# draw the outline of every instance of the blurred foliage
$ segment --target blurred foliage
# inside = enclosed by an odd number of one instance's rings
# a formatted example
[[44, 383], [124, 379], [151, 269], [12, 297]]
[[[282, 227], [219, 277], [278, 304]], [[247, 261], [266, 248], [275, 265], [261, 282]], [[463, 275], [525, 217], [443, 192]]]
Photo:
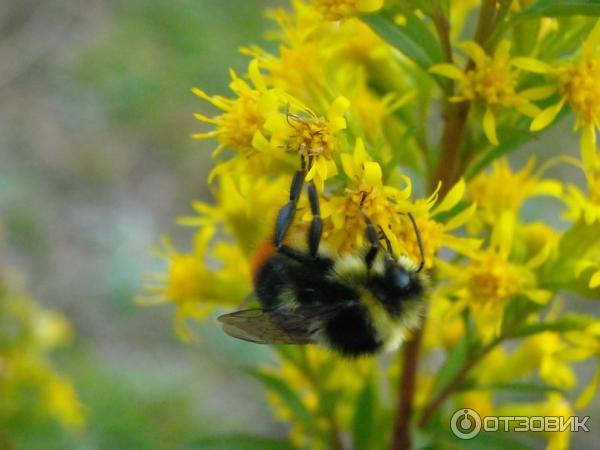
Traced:
[[[85, 412], [86, 426], [73, 435], [58, 424], [32, 414], [37, 396], [34, 389], [21, 390], [20, 411], [26, 413], [10, 431], [11, 440], [19, 434], [19, 449], [166, 449], [211, 448], [198, 440], [203, 436], [228, 431], [242, 435], [253, 430], [239, 424], [239, 414], [217, 424], [204, 405], [248, 389], [234, 377], [230, 391], [208, 389], [222, 378], [229, 361], [205, 362], [206, 353], [192, 361], [163, 366], [155, 359], [177, 346], [156, 314], [130, 316], [133, 295], [139, 288], [139, 275], [149, 263], [148, 246], [162, 227], [169, 227], [166, 212], [179, 207], [182, 187], [201, 196], [206, 190], [201, 175], [209, 170], [208, 159], [191, 140], [194, 102], [189, 89], [198, 83], [222, 89], [229, 66], [243, 63], [236, 47], [248, 41], [260, 41], [264, 21], [263, 8], [272, 1], [248, 2], [244, 0], [102, 1], [81, 2], [74, 0], [44, 2], [28, 0], [0, 3], [0, 104], [0, 216], [5, 232], [8, 259], [24, 270], [26, 283], [47, 309], [63, 311], [73, 324], [75, 345], [53, 352], [47, 365], [73, 380]], [[256, 428], [265, 430], [265, 414], [258, 414]], [[0, 335], [5, 336], [5, 324], [0, 317]], [[5, 438], [5, 416], [0, 433]], [[39, 333], [38, 323], [31, 329]]]

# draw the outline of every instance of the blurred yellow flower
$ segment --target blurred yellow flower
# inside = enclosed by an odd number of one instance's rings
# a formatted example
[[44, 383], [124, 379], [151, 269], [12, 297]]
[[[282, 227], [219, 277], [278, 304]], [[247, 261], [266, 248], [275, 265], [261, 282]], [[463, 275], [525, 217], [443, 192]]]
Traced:
[[231, 73], [232, 81], [229, 86], [237, 97], [230, 99], [219, 96], [210, 96], [197, 87], [192, 90], [196, 95], [212, 104], [224, 112], [220, 115], [212, 118], [199, 113], [195, 114], [196, 118], [203, 122], [215, 125], [215, 129], [209, 132], [193, 134], [194, 138], [199, 139], [216, 138], [219, 144], [214, 153], [215, 157], [225, 148], [236, 150], [247, 156], [252, 155], [255, 151], [252, 143], [255, 133], [260, 130], [269, 114], [276, 110], [278, 106], [276, 97], [272, 93], [267, 91], [264, 83], [258, 71], [257, 62], [252, 60], [249, 69], [255, 88], [253, 88], [246, 82], [237, 76], [232, 69]]
[[478, 204], [477, 215], [485, 224], [494, 225], [504, 213], [509, 213], [517, 219], [523, 204], [530, 197], [543, 196], [561, 197], [562, 191], [562, 183], [556, 180], [542, 178], [542, 171], [534, 172], [535, 158], [531, 157], [523, 168], [517, 171], [512, 171], [506, 158], [499, 158], [493, 162], [490, 171], [479, 174], [469, 182], [468, 191], [469, 197]]
[[532, 58], [523, 57], [516, 59], [515, 65], [525, 70], [554, 77], [554, 83], [529, 89], [535, 99], [544, 99], [558, 92], [560, 96], [559, 102], [547, 107], [534, 117], [530, 127], [531, 131], [538, 131], [546, 127], [553, 122], [567, 101], [576, 115], [575, 129], [582, 129], [581, 143], [582, 159], [585, 168], [597, 168], [600, 164], [597, 154], [596, 145], [596, 130], [600, 129], [600, 73], [600, 22], [590, 34], [582, 46], [581, 56], [576, 60], [555, 66]]
[[481, 103], [485, 109], [483, 116], [483, 130], [490, 143], [494, 145], [499, 144], [496, 132], [496, 114], [503, 108], [515, 108], [520, 112], [528, 116], [534, 116], [540, 110], [524, 96], [516, 92], [517, 78], [512, 66], [512, 62], [509, 54], [511, 43], [505, 40], [500, 43], [492, 56], [488, 56], [482, 48], [475, 42], [464, 42], [458, 46], [470, 57], [474, 64], [474, 68], [468, 68], [463, 72], [457, 66], [450, 64], [438, 64], [431, 67], [429, 72], [459, 81], [459, 95], [451, 98], [452, 102], [468, 101]]
[[178, 336], [185, 341], [192, 339], [193, 335], [186, 321], [189, 317], [199, 321], [216, 308], [225, 304], [239, 304], [251, 291], [250, 273], [248, 263], [238, 246], [222, 242], [217, 244], [212, 253], [222, 267], [217, 271], [207, 265], [208, 247], [213, 237], [211, 228], [206, 228], [196, 236], [194, 253], [179, 253], [165, 237], [162, 243], [162, 248], [157, 249], [157, 253], [167, 264], [167, 273], [156, 274], [149, 277], [149, 282], [144, 286], [146, 294], [137, 300], [142, 304], [154, 304], [168, 302], [175, 306], [175, 325]]
[[591, 225], [596, 222], [600, 221], [600, 166], [596, 168], [588, 168], [585, 172], [585, 176], [587, 184], [587, 193], [582, 192], [580, 188], [574, 185], [568, 185], [564, 200], [568, 208], [565, 217], [574, 221], [583, 220], [587, 225]]
[[358, 13], [369, 12], [373, 12], [379, 10], [383, 6], [384, 0], [312, 0], [312, 2], [327, 20], [338, 20]]

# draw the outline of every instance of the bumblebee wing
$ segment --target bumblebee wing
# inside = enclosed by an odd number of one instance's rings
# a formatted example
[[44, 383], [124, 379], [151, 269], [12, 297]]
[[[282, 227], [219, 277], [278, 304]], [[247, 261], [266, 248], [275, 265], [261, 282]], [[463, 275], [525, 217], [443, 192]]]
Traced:
[[247, 309], [219, 316], [218, 320], [222, 323], [223, 329], [230, 336], [254, 343], [271, 344], [306, 344], [314, 342], [312, 335], [317, 328], [317, 321], [319, 314], [300, 309], [292, 311], [266, 311], [262, 309]]

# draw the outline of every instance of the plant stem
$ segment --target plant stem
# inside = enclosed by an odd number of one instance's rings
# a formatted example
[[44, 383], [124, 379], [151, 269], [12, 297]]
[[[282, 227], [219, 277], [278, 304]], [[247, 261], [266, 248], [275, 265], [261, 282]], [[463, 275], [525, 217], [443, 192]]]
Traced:
[[[419, 329], [415, 331], [411, 339], [405, 343], [402, 356], [403, 360], [402, 373], [398, 390], [398, 398], [392, 442], [389, 450], [408, 450], [412, 448], [411, 424], [413, 413], [413, 402], [421, 343], [426, 322], [426, 315]], [[434, 190], [441, 181], [440, 197], [444, 195], [462, 174], [458, 170], [459, 166], [460, 152], [463, 142], [463, 138], [470, 107], [468, 102], [454, 104], [446, 100], [443, 113], [444, 127], [441, 139], [441, 155], [434, 175], [430, 180], [430, 191]], [[484, 0], [480, 9], [474, 40], [484, 47], [486, 42], [493, 30], [497, 13], [496, 0]], [[450, 25], [448, 19], [440, 12], [432, 17], [433, 22], [437, 32], [446, 62], [452, 63], [452, 50], [450, 40]], [[451, 383], [437, 405], [433, 406], [432, 414], [463, 379], [459, 378], [456, 384]], [[468, 371], [478, 360], [474, 360], [465, 370], [461, 377], [465, 376]], [[465, 71], [469, 70], [475, 65], [471, 59], [467, 64]], [[454, 86], [450, 83], [448, 97], [453, 94]]]
[[493, 340], [482, 348], [479, 352], [473, 354], [451, 381], [446, 386], [425, 408], [418, 422], [420, 428], [425, 427], [434, 414], [448, 397], [462, 382], [472, 367], [473, 367], [486, 355], [495, 347], [501, 343], [505, 336], [499, 336]]

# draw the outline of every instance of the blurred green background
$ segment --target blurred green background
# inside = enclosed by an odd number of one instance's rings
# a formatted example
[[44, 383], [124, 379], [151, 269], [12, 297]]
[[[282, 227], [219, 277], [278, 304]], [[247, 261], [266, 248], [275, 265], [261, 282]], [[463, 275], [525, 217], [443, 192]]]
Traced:
[[[224, 338], [213, 322], [200, 328], [200, 342], [185, 346], [174, 337], [170, 308], [143, 308], [134, 304], [146, 274], [159, 269], [160, 262], [152, 257], [149, 249], [166, 232], [183, 246], [188, 245], [191, 231], [173, 225], [174, 217], [191, 213], [190, 200], [208, 197], [206, 179], [212, 143], [194, 141], [189, 136], [204, 127], [192, 117], [194, 112], [213, 112], [189, 91], [194, 86], [202, 86], [207, 92], [227, 95], [228, 66], [242, 72], [248, 61], [237, 52], [240, 46], [258, 42], [269, 47], [262, 37], [268, 23], [263, 10], [279, 2], [236, 0], [0, 0], [0, 221], [3, 263], [20, 271], [23, 285], [43, 307], [62, 312], [72, 323], [76, 337], [73, 345], [54, 354], [54, 366], [73, 380], [87, 412], [87, 426], [81, 434], [65, 434], [58, 426], [36, 429], [22, 441], [22, 449], [155, 449], [234, 448], [234, 443], [203, 439], [223, 435], [284, 436], [284, 429], [271, 420], [261, 388], [238, 369], [243, 364], [266, 357], [268, 351], [259, 347], [252, 353]], [[239, 448], [252, 449], [252, 440], [245, 439]]]

